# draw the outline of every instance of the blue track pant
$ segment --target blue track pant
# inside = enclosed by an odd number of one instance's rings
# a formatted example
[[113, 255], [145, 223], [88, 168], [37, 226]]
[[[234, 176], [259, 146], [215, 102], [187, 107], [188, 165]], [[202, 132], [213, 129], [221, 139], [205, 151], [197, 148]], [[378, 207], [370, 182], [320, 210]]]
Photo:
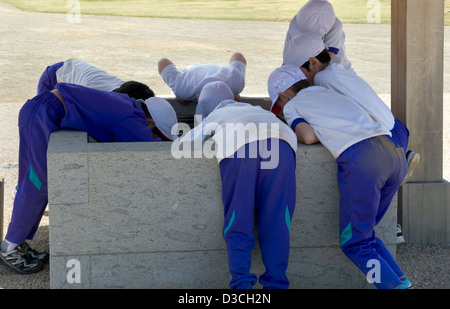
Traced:
[[[85, 87], [67, 84], [60, 84], [58, 90], [65, 90], [67, 113], [64, 111], [64, 107], [60, 100], [50, 91], [46, 91], [27, 101], [19, 112], [19, 164], [18, 187], [14, 203], [11, 221], [5, 238], [12, 243], [21, 244], [27, 239], [32, 239], [36, 231], [47, 203], [48, 195], [47, 182], [47, 152], [49, 139], [52, 132], [62, 129], [83, 130], [101, 142], [109, 142], [114, 141], [127, 142], [156, 141], [144, 119], [144, 114], [139, 112], [133, 102], [127, 95], [90, 89]], [[129, 117], [122, 117], [122, 107], [124, 113], [129, 114]], [[104, 112], [102, 106], [109, 109]]]
[[395, 144], [395, 146], [399, 148], [403, 148], [405, 154], [408, 149], [409, 135], [409, 131], [400, 120], [396, 119], [395, 120], [394, 128], [391, 130], [392, 136], [393, 137], [390, 137], [391, 141]]
[[[251, 288], [256, 282], [256, 275], [250, 273], [251, 263], [251, 253], [255, 245], [254, 222], [256, 216], [258, 231], [258, 240], [265, 269], [265, 273], [258, 278], [264, 288], [286, 288], [290, 285], [285, 273], [288, 265], [289, 249], [289, 236], [290, 222], [295, 208], [296, 196], [295, 169], [295, 154], [291, 147], [286, 142], [276, 139], [269, 140], [250, 143], [243, 147], [247, 155], [252, 147], [258, 147], [259, 151], [257, 156], [236, 157], [223, 159], [220, 163], [220, 170], [222, 182], [222, 197], [225, 216], [223, 234], [227, 248], [229, 268], [232, 278], [229, 288]], [[264, 149], [273, 149], [275, 143], [279, 144], [278, 159], [278, 165], [273, 169], [261, 169], [261, 162], [266, 161], [268, 156]]]
[[[370, 272], [370, 279], [381, 279], [373, 283], [378, 288], [395, 288], [402, 283], [399, 278], [404, 274], [382, 241], [375, 236], [374, 228], [382, 219], [407, 172], [407, 164], [402, 148], [396, 148], [387, 136], [379, 136], [362, 141], [350, 147], [340, 155], [337, 161], [338, 165], [338, 183], [340, 191], [340, 245], [345, 255], [366, 275]], [[375, 264], [380, 276], [373, 275]]]
[[65, 62], [59, 62], [55, 64], [47, 67], [41, 76], [38, 83], [37, 90], [37, 95], [38, 95], [46, 91], [50, 91], [54, 89], [57, 83], [56, 72], [64, 63]]
[[64, 109], [62, 104], [57, 97], [50, 92], [46, 92], [30, 100], [28, 100], [21, 109], [19, 115], [19, 134], [20, 138], [19, 151], [19, 164], [18, 187], [14, 203], [11, 221], [5, 238], [11, 242], [19, 244], [23, 243], [25, 239], [32, 239], [38, 227], [47, 203], [48, 198], [47, 177], [47, 152], [49, 137], [51, 133], [59, 129], [60, 121], [64, 116]]

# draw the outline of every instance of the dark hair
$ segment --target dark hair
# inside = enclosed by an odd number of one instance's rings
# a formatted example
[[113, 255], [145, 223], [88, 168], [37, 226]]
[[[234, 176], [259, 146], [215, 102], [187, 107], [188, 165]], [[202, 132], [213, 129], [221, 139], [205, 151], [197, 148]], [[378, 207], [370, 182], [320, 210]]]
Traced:
[[304, 79], [292, 85], [289, 89], [290, 89], [295, 93], [297, 93], [303, 89], [308, 87], [312, 85], [311, 84], [307, 79]]
[[[329, 63], [331, 60], [331, 58], [329, 54], [327, 49], [324, 49], [321, 53], [314, 57], [315, 58], [319, 60], [319, 62], [323, 63], [324, 64]], [[310, 71], [310, 62], [308, 59], [308, 61], [304, 63], [301, 67], [302, 67]]]
[[144, 113], [146, 118], [152, 118], [147, 106], [143, 101], [139, 100], [138, 102]]
[[154, 92], [146, 85], [142, 83], [135, 81], [127, 81], [118, 88], [113, 90], [115, 92], [124, 93], [128, 95], [128, 96], [137, 100], [138, 99], [146, 100], [147, 99], [155, 96]]
[[152, 133], [159, 137], [164, 141], [172, 141], [168, 138], [155, 126], [152, 130]]

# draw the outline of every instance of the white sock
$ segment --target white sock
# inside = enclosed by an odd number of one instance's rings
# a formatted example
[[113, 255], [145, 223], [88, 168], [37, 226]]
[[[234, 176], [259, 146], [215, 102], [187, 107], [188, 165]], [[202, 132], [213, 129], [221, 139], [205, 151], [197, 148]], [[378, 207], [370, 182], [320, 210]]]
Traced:
[[14, 250], [17, 245], [18, 247], [18, 244], [12, 243], [8, 241], [5, 238], [4, 240], [1, 244], [1, 250], [4, 252], [8, 252]]

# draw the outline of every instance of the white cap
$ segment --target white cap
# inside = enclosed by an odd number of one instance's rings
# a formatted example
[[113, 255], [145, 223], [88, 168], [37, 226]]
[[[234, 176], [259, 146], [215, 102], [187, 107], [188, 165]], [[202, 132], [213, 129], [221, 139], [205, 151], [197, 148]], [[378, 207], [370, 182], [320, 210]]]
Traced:
[[156, 126], [167, 139], [174, 141], [178, 136], [172, 134], [172, 128], [175, 126], [174, 130], [178, 131], [178, 121], [175, 110], [170, 103], [166, 100], [162, 98], [155, 97], [151, 97], [144, 101], [150, 113], [152, 118], [155, 122]]
[[294, 18], [293, 23], [299, 32], [310, 32], [315, 34], [322, 38], [326, 34], [330, 31], [336, 20], [335, 12], [331, 3], [327, 1], [322, 0], [310, 0], [302, 7]]
[[202, 119], [206, 118], [211, 112], [217, 108], [222, 101], [235, 99], [233, 93], [227, 84], [221, 81], [215, 81], [210, 83], [209, 83], [203, 87], [199, 96], [198, 103], [196, 108], [195, 115], [198, 124]]
[[279, 93], [283, 93], [288, 89], [294, 84], [304, 79], [307, 79], [303, 72], [300, 70], [299, 66], [289, 65], [284, 65], [275, 69], [270, 75], [268, 79], [268, 90], [269, 96], [272, 102], [271, 109], [273, 113], [277, 114], [281, 111], [275, 104], [279, 96]]
[[321, 53], [326, 47], [321, 38], [313, 33], [309, 33], [305, 32], [297, 35], [288, 41], [283, 51], [283, 60], [284, 64], [293, 65], [299, 67], [309, 60], [309, 58], [314, 57]]

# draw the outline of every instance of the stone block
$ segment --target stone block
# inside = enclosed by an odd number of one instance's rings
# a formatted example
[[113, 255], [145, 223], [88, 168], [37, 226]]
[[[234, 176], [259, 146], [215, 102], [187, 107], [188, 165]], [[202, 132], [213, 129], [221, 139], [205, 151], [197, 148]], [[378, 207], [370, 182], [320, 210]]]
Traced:
[[[90, 143], [86, 132], [60, 131], [52, 134], [48, 152], [50, 239], [50, 288], [227, 288], [230, 278], [224, 241], [222, 237], [223, 213], [219, 168], [216, 159], [198, 158], [175, 159], [171, 154], [171, 143]], [[291, 224], [291, 249], [290, 262], [287, 272], [292, 288], [371, 288], [362, 274], [341, 252], [338, 243], [338, 209], [339, 193], [336, 181], [336, 164], [330, 153], [321, 145], [299, 145], [297, 156], [297, 204]], [[396, 198], [376, 231], [395, 256]], [[252, 271], [259, 275], [265, 272], [257, 245], [253, 253]], [[76, 269], [67, 262], [73, 260], [79, 261], [80, 283], [69, 283], [68, 276]]]

